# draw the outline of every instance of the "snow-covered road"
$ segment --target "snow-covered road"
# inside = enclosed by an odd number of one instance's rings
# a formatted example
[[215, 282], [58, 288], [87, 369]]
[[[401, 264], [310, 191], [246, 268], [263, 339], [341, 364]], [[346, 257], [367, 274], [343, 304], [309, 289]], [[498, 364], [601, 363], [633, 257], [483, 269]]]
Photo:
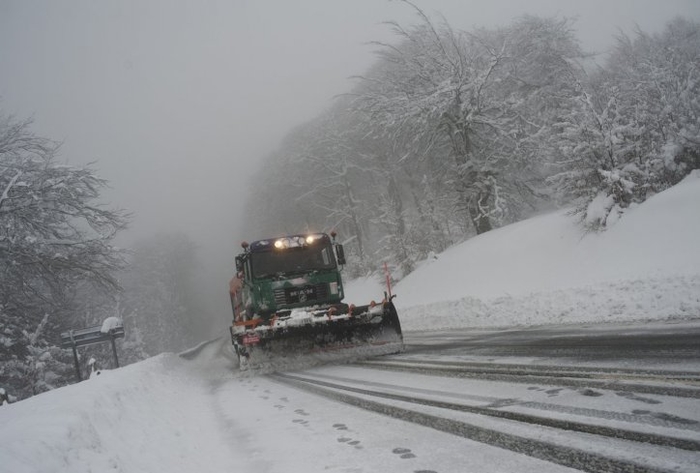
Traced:
[[[3, 407], [0, 452], [3, 472], [64, 472], [228, 471], [244, 473], [341, 472], [443, 473], [469, 471], [511, 472], [518, 471], [700, 471], [700, 372], [697, 353], [687, 349], [688, 335], [700, 336], [700, 321], [679, 324], [627, 325], [616, 340], [611, 334], [620, 329], [594, 327], [586, 343], [581, 327], [549, 329], [551, 340], [578, 339], [576, 357], [567, 352], [543, 355], [539, 348], [547, 330], [505, 330], [498, 336], [509, 337], [515, 347], [535, 347], [529, 354], [497, 355], [499, 346], [485, 344], [486, 332], [471, 337], [455, 332], [407, 335], [408, 353], [353, 364], [321, 366], [300, 371], [263, 375], [239, 372], [225, 336], [181, 356], [165, 355], [98, 376], [79, 384]], [[587, 351], [592, 355], [606, 351], [622, 337], [648, 341], [654, 332], [666, 341], [649, 349], [645, 359], [637, 359], [633, 344], [617, 349], [618, 362], [596, 363], [595, 356], [574, 359]], [[668, 357], [669, 351], [686, 356]], [[672, 340], [682, 340], [676, 350]]]
[[[569, 338], [577, 340], [579, 363], [565, 351], [551, 356], [489, 356], [500, 348], [487, 346], [476, 356], [473, 347], [485, 340], [484, 333], [466, 339], [453, 331], [432, 334], [428, 343], [425, 334], [417, 334], [414, 343], [408, 333], [408, 353], [356, 364], [325, 366], [300, 371], [266, 375], [239, 374], [215, 386], [215, 402], [230, 431], [247, 432], [242, 445], [256, 471], [328, 471], [447, 472], [462, 471], [468, 466], [484, 471], [561, 471], [569, 467], [586, 471], [695, 471], [700, 447], [700, 373], [697, 369], [698, 349], [687, 351], [700, 340], [700, 323], [596, 327], [587, 334], [579, 327], [500, 331], [508, 347], [533, 346], [530, 355], [538, 355], [538, 341], [548, 338], [550, 342]], [[656, 340], [656, 348], [647, 350], [647, 357], [640, 361], [633, 343], [621, 344], [619, 340]], [[595, 368], [596, 355], [614, 349], [617, 362]], [[196, 365], [216, 357], [217, 344], [210, 345], [192, 361]], [[667, 353], [686, 354], [669, 359]]]
[[[521, 357], [516, 364], [513, 357], [474, 355], [473, 345], [483, 342], [483, 337], [472, 337], [474, 343], [455, 341], [460, 338], [453, 332], [432, 335], [432, 350], [425, 350], [425, 343], [414, 345], [408, 354], [388, 357], [357, 365], [323, 367], [292, 374], [273, 375], [272, 379], [338, 402], [466, 439], [468, 445], [472, 440], [585, 471], [697, 471], [700, 446], [700, 373], [697, 362], [700, 342], [700, 324], [659, 326], [619, 326], [581, 336], [581, 328], [557, 331], [560, 338], [577, 340], [577, 356], [583, 355], [584, 363], [575, 362], [567, 351], [560, 351], [553, 357]], [[507, 337], [509, 347], [534, 346], [531, 355], [539, 352], [538, 341], [545, 339], [541, 332], [514, 330]], [[617, 363], [608, 363], [609, 367], [596, 367], [591, 360], [601, 353], [615, 351]], [[461, 455], [457, 448], [449, 456], [455, 463], [443, 471], [461, 471], [454, 465], [471, 465], [471, 457]], [[643, 361], [638, 360], [636, 341], [643, 345], [651, 340], [655, 341]], [[667, 357], [675, 353], [686, 357]], [[531, 471], [521, 466], [517, 471]], [[548, 339], [557, 345], [556, 337]]]

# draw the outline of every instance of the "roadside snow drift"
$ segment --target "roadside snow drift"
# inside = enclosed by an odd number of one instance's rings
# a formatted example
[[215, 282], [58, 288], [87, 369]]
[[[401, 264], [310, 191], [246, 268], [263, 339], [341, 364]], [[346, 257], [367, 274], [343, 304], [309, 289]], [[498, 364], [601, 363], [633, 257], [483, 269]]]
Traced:
[[149, 472], [188, 473], [201, 471], [202, 459], [206, 458], [208, 471], [240, 471], [241, 462], [232, 463], [231, 446], [210, 427], [219, 422], [211, 406], [201, 403], [207, 399], [207, 386], [192, 381], [196, 379], [187, 371], [177, 355], [165, 354], [116, 370], [107, 371], [84, 382], [55, 390], [0, 408], [0, 471], [17, 473], [82, 472]]

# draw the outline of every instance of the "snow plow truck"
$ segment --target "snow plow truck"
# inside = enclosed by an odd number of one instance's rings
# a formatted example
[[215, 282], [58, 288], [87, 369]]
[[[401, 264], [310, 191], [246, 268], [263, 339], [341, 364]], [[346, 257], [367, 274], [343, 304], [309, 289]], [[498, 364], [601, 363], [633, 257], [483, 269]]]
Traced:
[[354, 359], [401, 352], [404, 347], [400, 323], [389, 287], [382, 301], [359, 305], [343, 303], [344, 293], [341, 271], [346, 262], [342, 244], [336, 242], [336, 233], [330, 235], [323, 233], [299, 234], [241, 244], [244, 252], [236, 256], [236, 274], [230, 282], [230, 295], [233, 312], [233, 322], [230, 328], [231, 340], [242, 370], [253, 369], [273, 370], [299, 359], [319, 358], [323, 360]]

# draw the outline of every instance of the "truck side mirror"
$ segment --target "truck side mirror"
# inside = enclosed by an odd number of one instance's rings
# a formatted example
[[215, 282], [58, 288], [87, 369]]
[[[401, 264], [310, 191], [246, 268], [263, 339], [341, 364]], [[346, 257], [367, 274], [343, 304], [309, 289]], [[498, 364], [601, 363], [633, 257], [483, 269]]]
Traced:
[[342, 244], [336, 244], [335, 247], [338, 265], [344, 266], [346, 263], [343, 246]]
[[235, 261], [236, 272], [242, 272], [244, 269], [244, 263], [243, 258], [239, 255], [240, 256], [236, 256]]

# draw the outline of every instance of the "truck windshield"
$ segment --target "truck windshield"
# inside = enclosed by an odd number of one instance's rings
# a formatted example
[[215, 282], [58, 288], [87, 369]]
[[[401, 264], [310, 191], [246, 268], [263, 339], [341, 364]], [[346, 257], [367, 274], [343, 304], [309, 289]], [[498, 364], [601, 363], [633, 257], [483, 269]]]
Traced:
[[254, 253], [251, 256], [253, 278], [258, 278], [269, 277], [281, 274], [296, 273], [301, 273], [316, 270], [332, 269], [336, 267], [334, 256], [330, 246], [311, 245], [313, 246], [307, 246], [282, 250], [276, 250]]

